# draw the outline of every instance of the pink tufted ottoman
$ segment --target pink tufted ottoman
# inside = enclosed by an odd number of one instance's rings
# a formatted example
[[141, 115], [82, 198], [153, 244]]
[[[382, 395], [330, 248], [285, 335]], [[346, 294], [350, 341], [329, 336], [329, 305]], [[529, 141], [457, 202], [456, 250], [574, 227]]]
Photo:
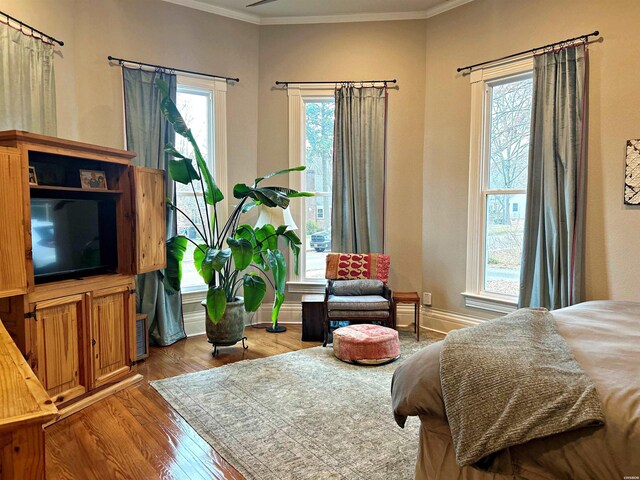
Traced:
[[333, 349], [336, 357], [346, 362], [374, 365], [390, 362], [400, 357], [400, 349], [398, 332], [390, 328], [369, 324], [357, 324], [336, 329], [333, 334]]

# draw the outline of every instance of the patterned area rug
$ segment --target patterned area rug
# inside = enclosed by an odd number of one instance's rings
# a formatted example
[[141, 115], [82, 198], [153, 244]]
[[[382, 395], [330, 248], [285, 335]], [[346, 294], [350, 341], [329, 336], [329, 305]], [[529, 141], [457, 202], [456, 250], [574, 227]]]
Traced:
[[244, 361], [200, 372], [152, 382], [150, 383], [208, 443], [249, 480], [298, 480], [302, 479], [397, 480], [413, 478], [418, 449], [419, 419], [411, 417], [403, 430], [395, 424], [391, 409], [390, 387], [393, 371], [412, 354], [440, 338], [427, 338], [418, 343], [409, 335], [401, 335], [401, 358], [390, 364], [379, 366], [358, 366], [345, 363], [335, 358], [331, 348], [318, 347], [261, 359]]

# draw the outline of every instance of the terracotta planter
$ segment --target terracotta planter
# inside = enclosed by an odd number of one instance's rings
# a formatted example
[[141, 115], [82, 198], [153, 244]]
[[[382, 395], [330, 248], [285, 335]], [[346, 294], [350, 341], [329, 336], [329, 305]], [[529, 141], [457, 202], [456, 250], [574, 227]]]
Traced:
[[[207, 313], [205, 318], [206, 326], [206, 331], [209, 342], [217, 346], [229, 346], [243, 340], [245, 323], [247, 321], [248, 315], [244, 308], [244, 299], [241, 297], [237, 297], [235, 302], [228, 302], [224, 315], [218, 324], [213, 324]], [[202, 301], [201, 303], [206, 311], [206, 301]]]

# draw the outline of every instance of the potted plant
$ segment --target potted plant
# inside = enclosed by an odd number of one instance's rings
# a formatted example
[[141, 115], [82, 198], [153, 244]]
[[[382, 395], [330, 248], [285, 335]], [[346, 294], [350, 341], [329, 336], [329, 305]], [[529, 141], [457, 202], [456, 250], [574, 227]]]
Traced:
[[[180, 154], [173, 145], [167, 143], [165, 150], [173, 159], [169, 161], [168, 172], [173, 181], [191, 186], [195, 194], [197, 184], [203, 193], [201, 197], [194, 194], [200, 225], [168, 199], [167, 206], [185, 217], [195, 230], [198, 240], [194, 240], [183, 235], [177, 235], [167, 241], [167, 266], [164, 272], [164, 282], [175, 290], [179, 290], [182, 276], [182, 263], [189, 241], [195, 246], [193, 257], [195, 266], [207, 286], [206, 303], [206, 328], [209, 341], [215, 345], [231, 345], [243, 339], [246, 312], [255, 312], [261, 305], [269, 283], [275, 292], [271, 320], [277, 326], [278, 315], [285, 298], [286, 260], [279, 246], [279, 239], [283, 240], [293, 253], [295, 271], [297, 272], [301, 241], [295, 233], [286, 227], [267, 224], [257, 228], [241, 223], [241, 216], [259, 205], [270, 208], [287, 208], [291, 198], [309, 196], [313, 194], [276, 186], [261, 186], [261, 182], [278, 175], [305, 170], [304, 166], [277, 171], [255, 179], [252, 185], [236, 184], [232, 192], [238, 202], [227, 219], [218, 217], [217, 204], [224, 198], [207, 166], [193, 135], [169, 95], [165, 81], [157, 80], [156, 84], [163, 95], [161, 111], [177, 133], [187, 139], [193, 150], [195, 161]], [[238, 295], [242, 287], [243, 295]]]

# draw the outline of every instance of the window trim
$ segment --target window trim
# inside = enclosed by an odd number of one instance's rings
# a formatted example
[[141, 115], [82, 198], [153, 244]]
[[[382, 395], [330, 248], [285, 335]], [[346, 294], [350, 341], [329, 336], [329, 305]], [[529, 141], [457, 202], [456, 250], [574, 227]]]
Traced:
[[529, 56], [514, 61], [472, 71], [470, 75], [471, 91], [471, 114], [468, 201], [466, 274], [466, 290], [462, 293], [466, 307], [476, 308], [501, 313], [508, 313], [517, 309], [517, 299], [511, 296], [490, 293], [483, 291], [484, 279], [484, 265], [481, 261], [485, 247], [485, 229], [484, 214], [486, 193], [483, 189], [487, 172], [486, 166], [488, 147], [486, 140], [489, 116], [490, 114], [487, 103], [489, 86], [509, 77], [525, 76], [533, 71], [533, 57]]
[[[212, 100], [213, 106], [212, 110], [213, 122], [212, 136], [213, 148], [213, 175], [219, 189], [223, 192], [225, 199], [217, 204], [217, 213], [219, 217], [227, 219], [228, 212], [227, 135], [227, 104], [226, 100], [227, 84], [226, 80], [209, 78], [181, 74], [177, 76], [177, 85], [183, 85], [210, 90], [212, 94]], [[182, 287], [183, 297], [183, 304], [200, 303], [204, 298], [207, 288], [205, 284]]]
[[[288, 97], [289, 141], [289, 168], [304, 165], [305, 151], [305, 101], [316, 99], [326, 99], [334, 96], [335, 86], [330, 84], [289, 84], [287, 90]], [[293, 262], [289, 262], [287, 288], [290, 293], [324, 293], [326, 282], [325, 278], [313, 281], [304, 277], [306, 269], [306, 260], [304, 254], [300, 256], [298, 275], [293, 268]], [[290, 206], [292, 215], [302, 234], [299, 236], [303, 239], [305, 228], [305, 202], [291, 202]], [[302, 190], [304, 182], [303, 175], [298, 172], [289, 173], [289, 187], [296, 190]]]

